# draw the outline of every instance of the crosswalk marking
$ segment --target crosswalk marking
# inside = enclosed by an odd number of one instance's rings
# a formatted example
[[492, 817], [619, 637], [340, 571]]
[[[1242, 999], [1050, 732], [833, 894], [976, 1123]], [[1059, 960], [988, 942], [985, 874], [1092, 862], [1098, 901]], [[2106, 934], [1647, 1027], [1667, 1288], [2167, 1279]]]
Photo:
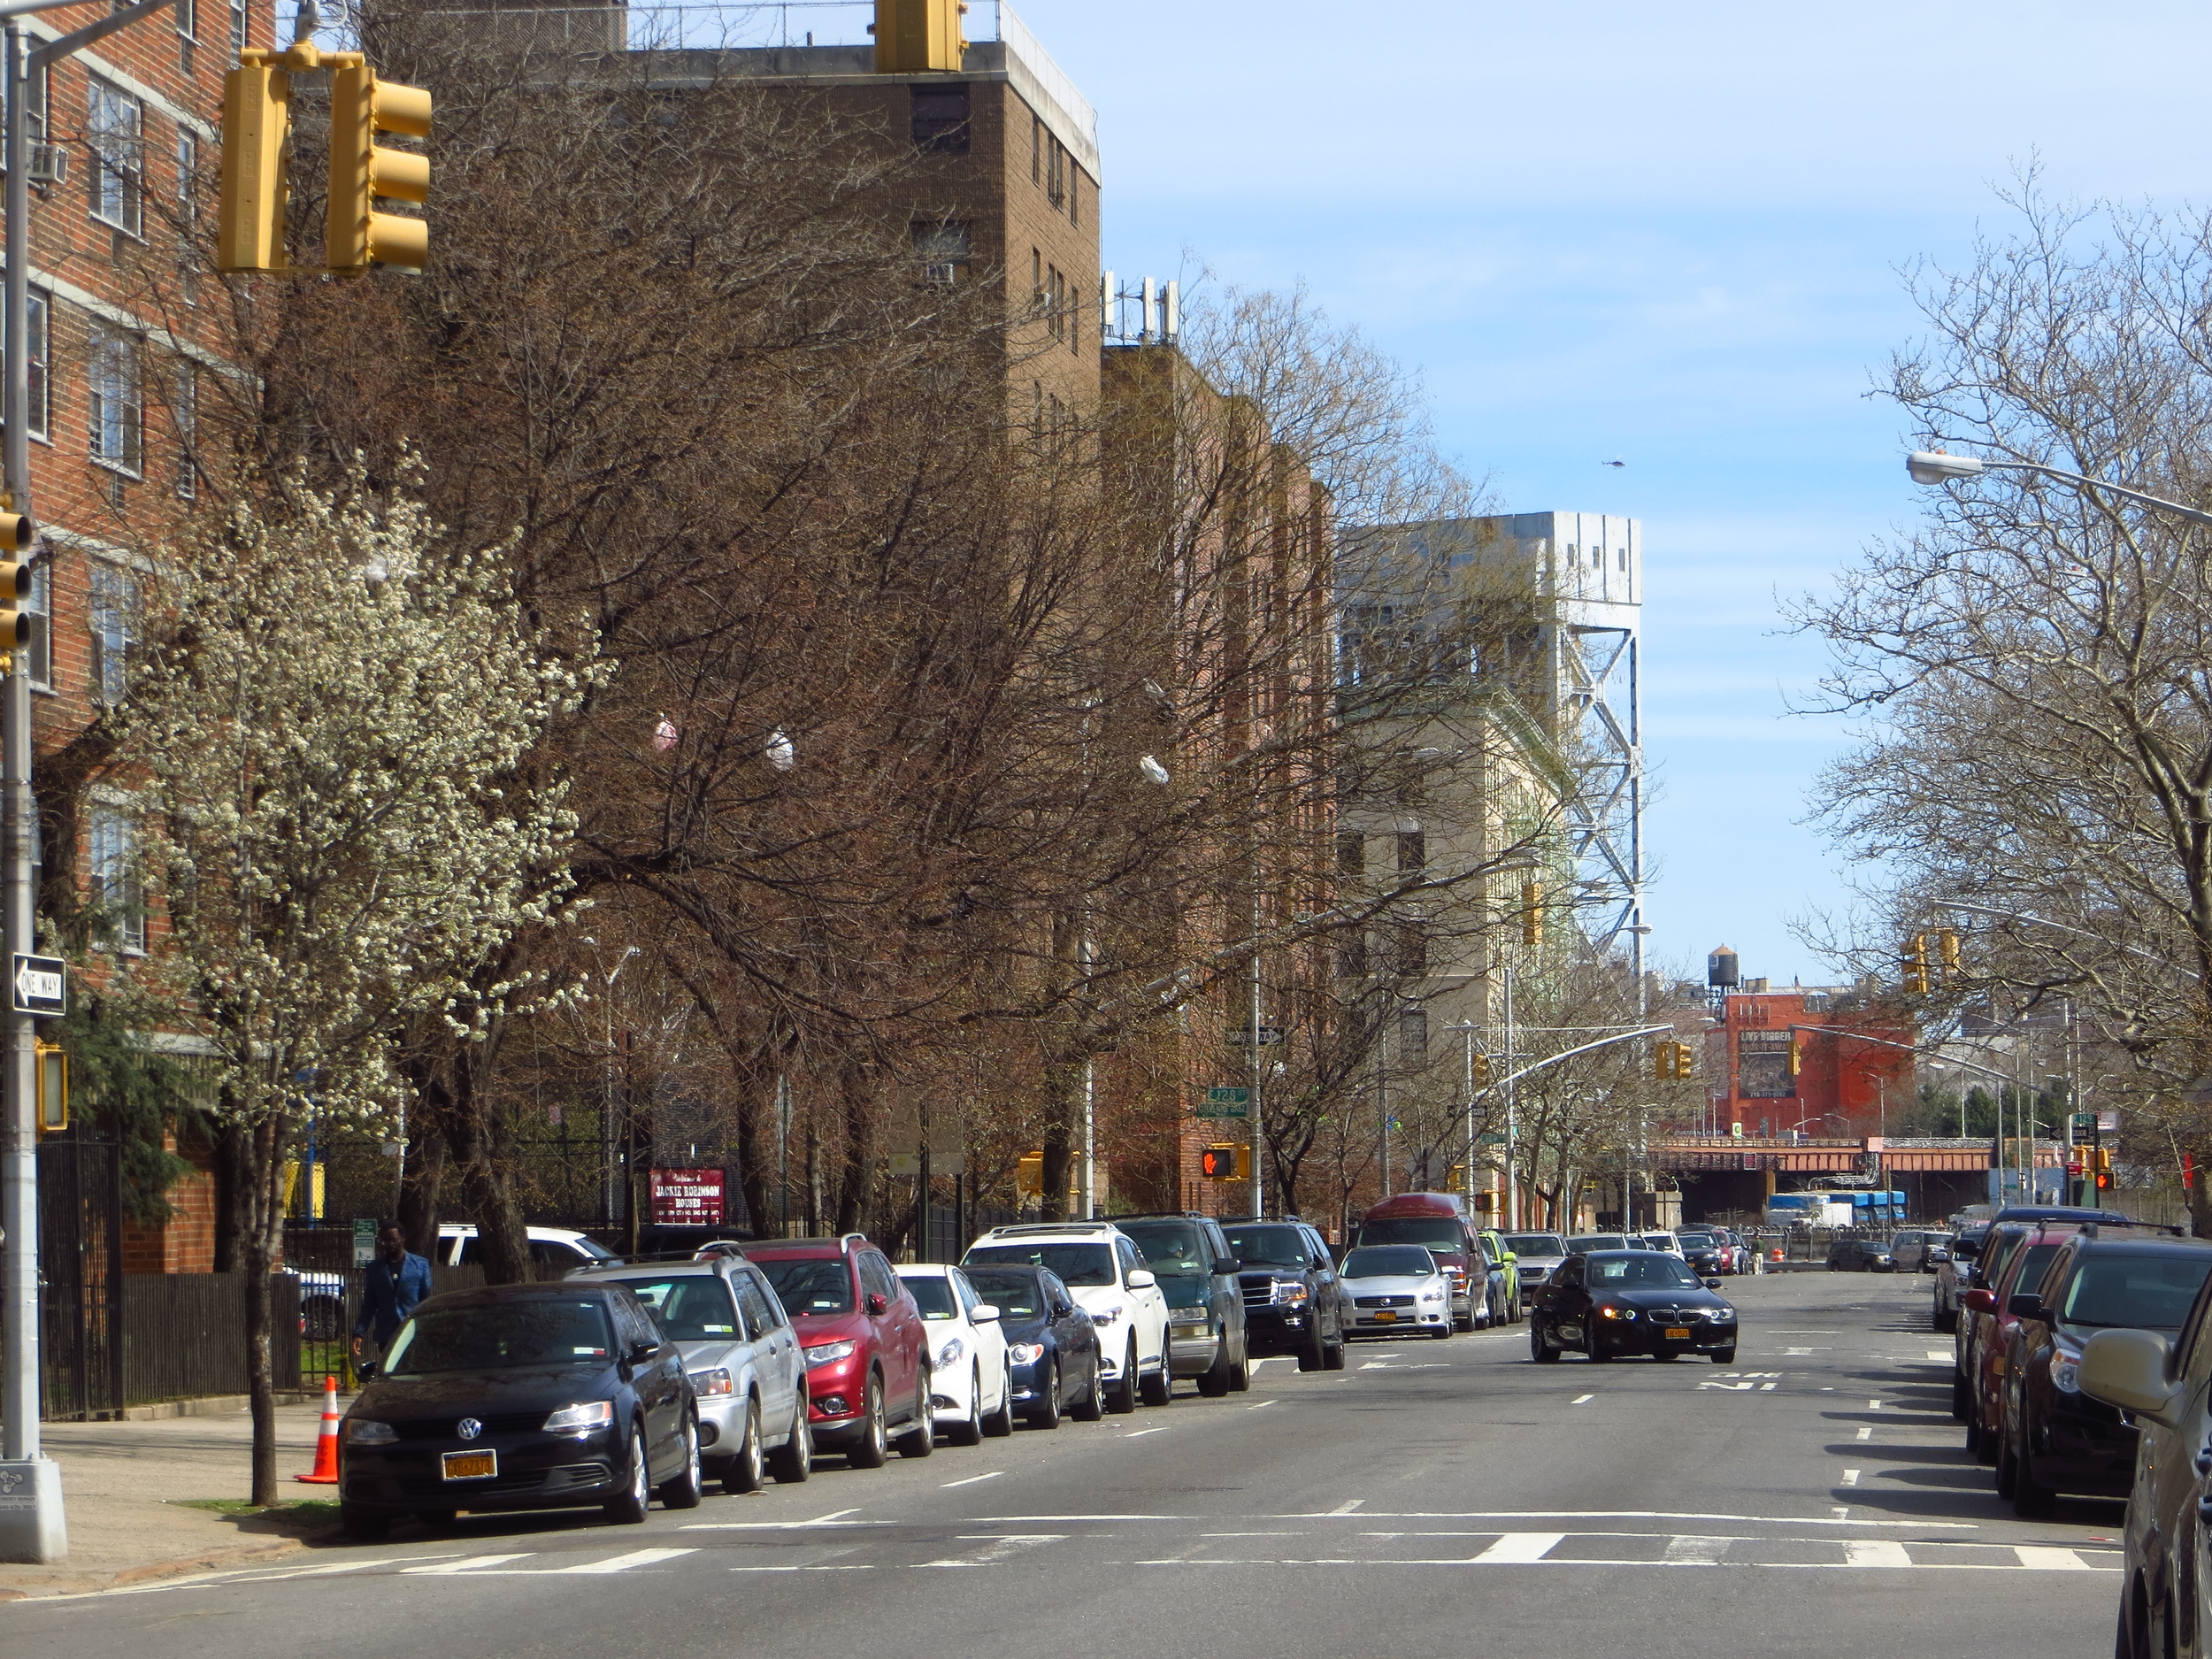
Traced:
[[1560, 1532], [1509, 1532], [1502, 1535], [1490, 1548], [1473, 1558], [1476, 1563], [1495, 1564], [1523, 1564], [1539, 1562], [1567, 1535]]
[[451, 1576], [530, 1558], [534, 1551], [470, 1556], [431, 1565], [403, 1568], [403, 1572], [414, 1576]]
[[2014, 1553], [2023, 1567], [2043, 1570], [2070, 1571], [2093, 1571], [2091, 1566], [2075, 1549], [2052, 1547], [2014, 1546]]
[[1912, 1568], [1914, 1563], [1902, 1544], [1890, 1540], [1847, 1540], [1844, 1545], [1847, 1565], [1855, 1568]]
[[601, 1561], [566, 1567], [556, 1570], [558, 1573], [565, 1575], [601, 1575], [616, 1573], [697, 1553], [694, 1548], [649, 1548], [631, 1552]]

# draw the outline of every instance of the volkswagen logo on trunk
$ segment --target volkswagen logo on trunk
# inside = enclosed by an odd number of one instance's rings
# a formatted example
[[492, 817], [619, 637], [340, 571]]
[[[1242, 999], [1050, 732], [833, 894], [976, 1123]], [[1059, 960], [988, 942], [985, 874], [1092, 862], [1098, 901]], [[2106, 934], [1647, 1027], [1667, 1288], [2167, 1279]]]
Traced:
[[474, 1440], [482, 1431], [483, 1425], [480, 1420], [472, 1417], [463, 1417], [457, 1425], [457, 1431], [459, 1437], [465, 1440]]

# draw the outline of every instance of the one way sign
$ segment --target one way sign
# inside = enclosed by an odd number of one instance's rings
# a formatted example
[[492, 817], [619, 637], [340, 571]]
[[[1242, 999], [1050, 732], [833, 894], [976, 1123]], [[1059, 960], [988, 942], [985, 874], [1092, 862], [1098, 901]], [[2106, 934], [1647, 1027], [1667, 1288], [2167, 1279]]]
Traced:
[[13, 956], [12, 1011], [40, 1017], [60, 1017], [66, 1012], [66, 962], [63, 958], [22, 954]]

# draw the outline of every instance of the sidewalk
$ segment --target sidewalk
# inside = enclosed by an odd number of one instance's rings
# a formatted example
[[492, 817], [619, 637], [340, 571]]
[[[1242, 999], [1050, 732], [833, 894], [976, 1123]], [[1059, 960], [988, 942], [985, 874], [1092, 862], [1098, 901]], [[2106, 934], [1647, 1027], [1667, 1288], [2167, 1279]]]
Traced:
[[[326, 1517], [232, 1516], [186, 1506], [194, 1500], [247, 1500], [250, 1495], [251, 1417], [242, 1409], [215, 1416], [102, 1423], [53, 1423], [41, 1425], [42, 1450], [61, 1465], [69, 1548], [68, 1561], [58, 1566], [0, 1565], [0, 1601], [87, 1591], [206, 1569], [243, 1564], [300, 1548], [297, 1538], [328, 1525]], [[278, 1407], [279, 1471], [286, 1498], [334, 1501], [335, 1488], [296, 1484], [291, 1477], [311, 1471], [321, 1409], [318, 1404]]]

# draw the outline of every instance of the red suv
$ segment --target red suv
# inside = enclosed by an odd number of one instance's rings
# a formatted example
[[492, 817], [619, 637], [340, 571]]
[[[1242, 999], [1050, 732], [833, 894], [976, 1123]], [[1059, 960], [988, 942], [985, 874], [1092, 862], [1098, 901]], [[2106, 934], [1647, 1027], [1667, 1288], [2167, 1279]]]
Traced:
[[780, 1240], [747, 1245], [743, 1252], [768, 1278], [793, 1322], [806, 1360], [810, 1426], [817, 1448], [844, 1452], [854, 1467], [881, 1467], [894, 1441], [906, 1457], [927, 1456], [933, 1448], [934, 1424], [931, 1399], [927, 1335], [918, 1305], [881, 1251], [856, 1233], [838, 1238]]
[[1985, 1464], [1997, 1463], [2005, 1392], [2004, 1372], [2017, 1317], [2009, 1305], [2013, 1295], [2037, 1292], [2051, 1263], [2064, 1244], [2078, 1234], [2078, 1225], [2063, 1221], [2031, 1224], [1986, 1286], [1966, 1290], [1960, 1298], [1962, 1316], [1973, 1325], [1967, 1342], [1966, 1398], [1967, 1449]]

